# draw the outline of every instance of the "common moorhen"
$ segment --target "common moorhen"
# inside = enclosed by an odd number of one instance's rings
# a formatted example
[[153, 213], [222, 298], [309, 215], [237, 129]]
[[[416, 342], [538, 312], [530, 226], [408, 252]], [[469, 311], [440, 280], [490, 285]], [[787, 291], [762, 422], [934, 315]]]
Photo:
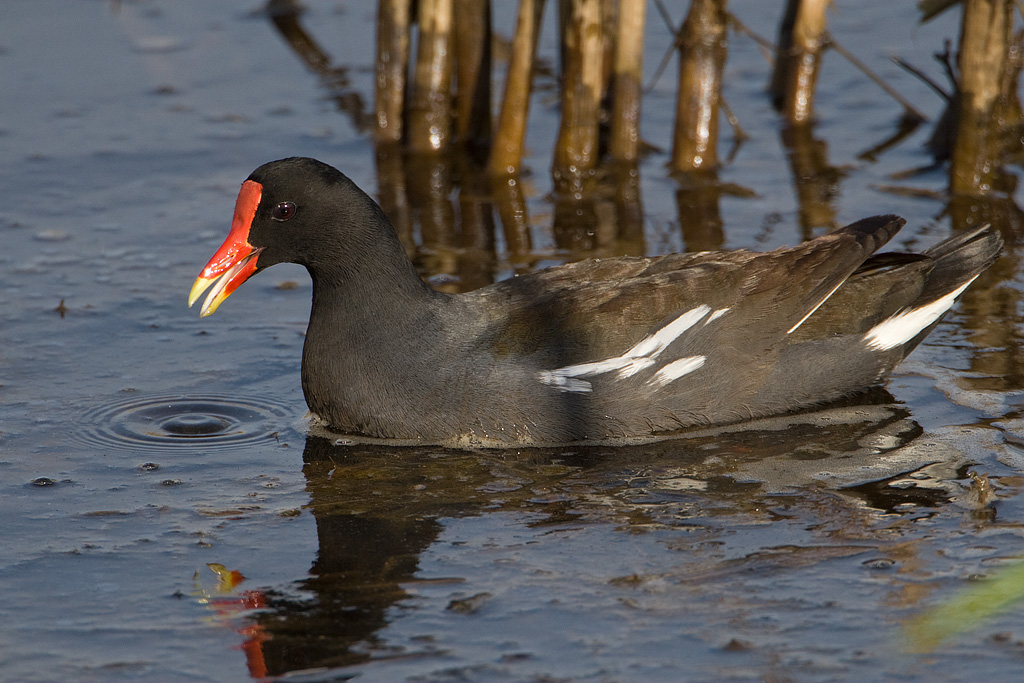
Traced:
[[892, 215], [867, 218], [802, 244], [765, 253], [734, 251], [586, 260], [519, 276], [464, 294], [450, 295], [433, 290], [419, 277], [389, 221], [378, 205], [339, 170], [311, 158], [289, 158], [262, 165], [242, 184], [229, 236], [194, 283], [189, 305], [216, 281], [200, 312], [209, 316], [240, 284], [260, 270], [284, 261], [305, 265], [313, 280], [312, 306], [302, 359], [302, 386], [309, 409], [330, 431], [435, 444], [528, 445], [643, 438], [692, 425], [722, 424], [804, 408], [850, 395], [878, 382], [918, 344], [978, 274], [993, 263], [1001, 250], [1002, 238], [986, 227], [959, 233], [922, 253], [875, 253], [906, 221]]

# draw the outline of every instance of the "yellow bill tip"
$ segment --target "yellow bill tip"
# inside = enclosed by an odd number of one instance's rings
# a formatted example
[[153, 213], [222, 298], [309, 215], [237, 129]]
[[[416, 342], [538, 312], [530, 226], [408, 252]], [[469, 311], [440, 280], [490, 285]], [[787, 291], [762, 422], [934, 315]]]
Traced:
[[188, 306], [191, 308], [195, 302], [196, 302], [215, 280], [217, 278], [205, 278], [201, 276], [196, 279], [196, 280], [191, 289], [188, 300]]
[[230, 295], [223, 289], [215, 294], [211, 291], [211, 296], [208, 296], [200, 311], [200, 317], [206, 317], [213, 314], [224, 300]]

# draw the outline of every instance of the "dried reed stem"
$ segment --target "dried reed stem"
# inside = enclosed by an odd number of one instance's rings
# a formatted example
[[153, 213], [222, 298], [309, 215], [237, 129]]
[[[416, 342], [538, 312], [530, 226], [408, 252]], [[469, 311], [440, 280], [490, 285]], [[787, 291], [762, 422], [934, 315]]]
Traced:
[[963, 4], [963, 16], [958, 59], [960, 70], [960, 93], [956, 114], [957, 126], [950, 171], [951, 193], [956, 194], [988, 194], [998, 172], [1000, 139], [1000, 126], [995, 115], [1006, 70], [1012, 23], [1013, 0], [966, 0]]
[[458, 139], [467, 145], [485, 146], [491, 134], [490, 98], [491, 94], [491, 0], [455, 0], [455, 48], [457, 84], [456, 95], [456, 131]]
[[453, 0], [419, 0], [419, 37], [412, 92], [408, 109], [408, 143], [410, 151], [417, 153], [436, 152], [446, 148], [450, 140], [451, 126], [450, 86], [452, 75], [452, 63], [450, 47], [453, 13]]
[[691, 171], [711, 169], [718, 163], [717, 148], [722, 77], [727, 52], [725, 0], [693, 0], [679, 35], [680, 68], [679, 84], [671, 166], [676, 171]]
[[511, 58], [507, 71], [503, 98], [489, 162], [489, 170], [492, 175], [503, 176], [516, 174], [520, 170], [528, 116], [532, 73], [544, 4], [544, 0], [521, 0], [519, 5], [515, 37], [513, 41]]
[[614, 58], [612, 91], [613, 95], [610, 125], [609, 154], [613, 159], [633, 163], [637, 162], [640, 137], [640, 118], [643, 83], [642, 66], [646, 0], [620, 0]]
[[409, 29], [411, 0], [380, 0], [378, 7], [376, 75], [375, 86], [375, 136], [378, 141], [399, 143], [403, 135], [403, 113], [409, 54]]
[[783, 112], [790, 124], [808, 124], [813, 118], [813, 103], [821, 53], [826, 43], [827, 8], [831, 0], [789, 0], [780, 31], [771, 91], [776, 108]]
[[598, 129], [602, 88], [602, 59], [603, 47], [601, 27], [601, 0], [573, 0], [571, 4], [571, 17], [564, 28], [565, 60], [563, 75], [561, 122], [554, 152], [552, 172], [557, 184], [567, 182], [575, 184], [590, 176], [598, 162]]

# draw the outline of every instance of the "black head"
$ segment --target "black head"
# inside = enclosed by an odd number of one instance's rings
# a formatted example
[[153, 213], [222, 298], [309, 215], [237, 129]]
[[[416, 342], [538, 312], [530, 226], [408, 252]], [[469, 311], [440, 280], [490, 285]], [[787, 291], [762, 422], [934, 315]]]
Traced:
[[189, 298], [189, 306], [212, 284], [217, 282], [204, 303], [202, 314], [209, 315], [241, 284], [258, 271], [277, 263], [288, 262], [305, 265], [316, 282], [343, 283], [357, 277], [386, 281], [399, 272], [418, 282], [392, 226], [378, 205], [346, 176], [331, 166], [310, 158], [294, 157], [268, 163], [255, 170], [243, 184], [236, 202], [232, 227], [227, 238], [196, 281]]
[[391, 242], [396, 239], [393, 228], [377, 204], [347, 177], [335, 168], [311, 158], [293, 157], [267, 163], [255, 170], [246, 181], [261, 186], [260, 200], [250, 223], [248, 242], [254, 249], [263, 249], [258, 260], [258, 269], [282, 262], [298, 263], [312, 269], [344, 267], [347, 260], [361, 255], [381, 242]]

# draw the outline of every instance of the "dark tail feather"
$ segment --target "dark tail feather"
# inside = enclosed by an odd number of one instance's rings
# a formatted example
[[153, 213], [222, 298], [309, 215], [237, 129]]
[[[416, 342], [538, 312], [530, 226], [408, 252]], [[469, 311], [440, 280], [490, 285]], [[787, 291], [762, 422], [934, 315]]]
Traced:
[[[999, 232], [986, 225], [979, 228], [956, 234], [922, 253], [935, 263], [927, 275], [920, 295], [908, 308], [926, 306], [964, 287], [996, 261], [1002, 250], [1003, 240]], [[903, 357], [910, 353], [928, 334], [944, 316], [940, 317], [923, 329], [911, 340], [902, 346]]]
[[1001, 247], [1003, 241], [997, 231], [993, 230], [989, 223], [973, 229], [956, 233], [940, 243], [935, 245], [923, 252], [936, 260], [972, 242], [987, 238], [993, 240]]
[[895, 215], [879, 215], [859, 220], [837, 230], [833, 233], [849, 233], [854, 235], [858, 243], [865, 247], [865, 254], [872, 254], [887, 243], [906, 223], [905, 219]]
[[1003, 240], [1000, 234], [988, 225], [956, 234], [922, 253], [933, 261], [934, 266], [928, 276], [920, 298], [921, 304], [935, 300], [960, 287], [977, 276], [995, 262], [1002, 250]]

